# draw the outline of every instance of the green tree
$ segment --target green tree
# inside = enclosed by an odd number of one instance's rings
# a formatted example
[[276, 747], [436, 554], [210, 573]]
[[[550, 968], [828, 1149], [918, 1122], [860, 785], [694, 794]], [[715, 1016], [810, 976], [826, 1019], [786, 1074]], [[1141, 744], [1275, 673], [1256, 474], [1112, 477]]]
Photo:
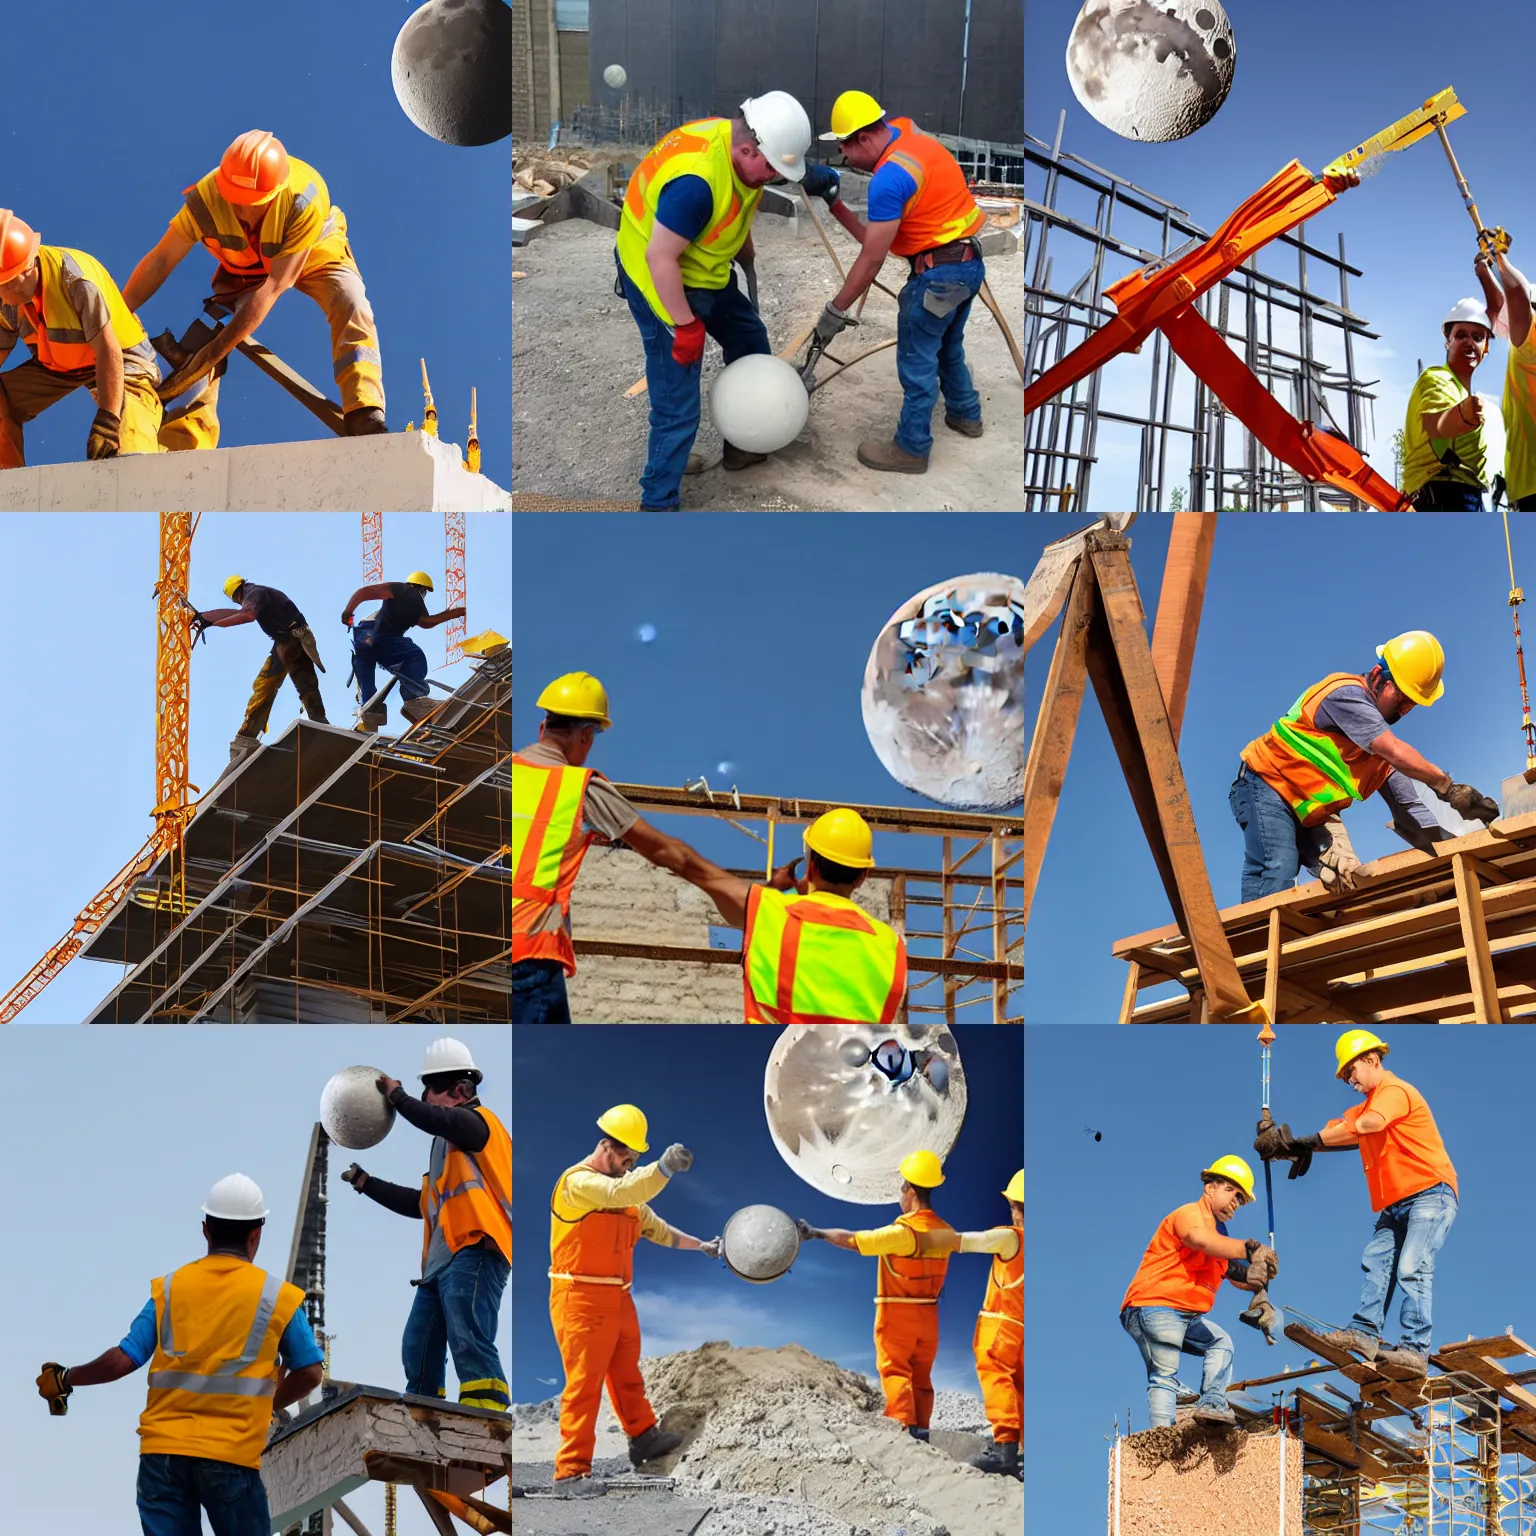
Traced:
[[1184, 486], [1177, 486], [1172, 490], [1169, 501], [1169, 511], [1175, 513], [1182, 512], [1185, 508], [1186, 493]]

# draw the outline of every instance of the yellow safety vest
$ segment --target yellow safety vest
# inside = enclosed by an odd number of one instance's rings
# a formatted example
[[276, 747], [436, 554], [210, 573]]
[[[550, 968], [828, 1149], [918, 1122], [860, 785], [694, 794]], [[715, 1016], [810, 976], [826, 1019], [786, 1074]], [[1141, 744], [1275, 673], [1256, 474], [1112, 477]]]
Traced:
[[21, 308], [36, 330], [28, 340], [41, 365], [55, 372], [68, 373], [96, 368], [96, 358], [64, 283], [66, 275], [82, 276], [97, 286], [108, 306], [110, 325], [124, 353], [147, 340], [143, 326], [127, 306], [115, 282], [102, 264], [86, 253], [74, 249], [42, 245], [38, 250], [40, 285], [33, 299]]
[[594, 837], [582, 831], [582, 810], [587, 787], [596, 770], [568, 766], [552, 767], [529, 763], [513, 754], [512, 838], [513, 888], [513, 962], [534, 959], [559, 959], [567, 976], [576, 974], [574, 951], [565, 925], [554, 931], [536, 931], [551, 905], [557, 904], [568, 922], [571, 894], [585, 853]]
[[184, 190], [185, 204], [173, 223], [180, 223], [183, 233], [200, 241], [228, 271], [238, 274], [264, 274], [270, 271], [270, 261], [285, 252], [293, 223], [315, 208], [316, 233], [313, 242], [302, 248], [308, 250], [304, 266], [306, 272], [349, 259], [345, 214], [331, 202], [328, 189], [317, 169], [291, 156], [288, 184], [262, 209], [257, 245], [254, 249], [235, 209], [217, 189], [216, 172], [211, 171]]
[[422, 1270], [425, 1274], [434, 1232], [440, 1232], [450, 1254], [487, 1236], [508, 1262], [512, 1263], [512, 1145], [510, 1134], [496, 1116], [482, 1104], [472, 1106], [486, 1123], [490, 1134], [486, 1146], [477, 1154], [443, 1141], [443, 1164], [434, 1181], [432, 1173], [423, 1175], [421, 1201], [423, 1220]]
[[701, 177], [710, 187], [714, 207], [706, 230], [684, 249], [678, 261], [684, 286], [710, 290], [724, 289], [729, 283], [731, 262], [747, 239], [762, 189], [748, 189], [737, 179], [731, 161], [731, 121], [724, 119], [708, 119], [684, 124], [661, 139], [628, 180], [616, 249], [623, 269], [664, 323], [674, 323], [658, 296], [645, 257], [661, 193], [667, 184], [684, 174]]

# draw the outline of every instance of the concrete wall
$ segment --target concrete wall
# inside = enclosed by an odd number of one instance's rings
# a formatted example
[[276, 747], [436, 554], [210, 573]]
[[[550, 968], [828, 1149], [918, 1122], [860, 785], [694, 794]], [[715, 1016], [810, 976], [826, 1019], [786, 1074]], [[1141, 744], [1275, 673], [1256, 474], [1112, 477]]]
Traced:
[[589, 75], [589, 33], [583, 30], [562, 30], [557, 33], [562, 120], [569, 123], [574, 108], [588, 104], [590, 100]]
[[1285, 1437], [1284, 1517], [1282, 1527], [1281, 1452], [1276, 1433], [1249, 1434], [1238, 1430], [1208, 1429], [1187, 1419], [1174, 1426], [1126, 1436], [1119, 1444], [1119, 1478], [1117, 1486], [1113, 1449], [1110, 1462], [1110, 1528], [1126, 1536], [1189, 1536], [1195, 1532], [1220, 1530], [1221, 1536], [1278, 1536], [1279, 1531], [1302, 1536], [1302, 1441], [1296, 1436]]
[[513, 139], [516, 144], [530, 143], [535, 135], [534, 68], [531, 22], [531, 0], [511, 0], [513, 15], [512, 23], [513, 93]]

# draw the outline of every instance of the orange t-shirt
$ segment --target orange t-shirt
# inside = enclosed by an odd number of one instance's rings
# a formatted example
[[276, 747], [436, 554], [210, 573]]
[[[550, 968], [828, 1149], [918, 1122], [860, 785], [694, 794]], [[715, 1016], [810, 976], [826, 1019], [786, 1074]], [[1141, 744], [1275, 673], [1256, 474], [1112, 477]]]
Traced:
[[1202, 1314], [1210, 1310], [1227, 1269], [1228, 1260], [1184, 1246], [1174, 1229], [1178, 1219], [1186, 1214], [1197, 1224], [1214, 1227], [1214, 1222], [1201, 1201], [1186, 1204], [1164, 1218], [1147, 1248], [1121, 1306], [1161, 1306]]
[[1388, 1121], [1382, 1130], [1359, 1136], [1359, 1147], [1374, 1213], [1442, 1182], [1459, 1194], [1455, 1169], [1450, 1161], [1428, 1105], [1416, 1088], [1389, 1072], [1365, 1100], [1329, 1124], [1346, 1126], [1354, 1135], [1357, 1121], [1369, 1109]]

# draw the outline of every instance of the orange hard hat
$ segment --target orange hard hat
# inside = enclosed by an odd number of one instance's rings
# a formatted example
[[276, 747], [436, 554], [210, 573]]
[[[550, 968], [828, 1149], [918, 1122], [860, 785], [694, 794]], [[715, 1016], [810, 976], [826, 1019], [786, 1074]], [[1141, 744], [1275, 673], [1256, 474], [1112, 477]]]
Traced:
[[0, 209], [0, 283], [10, 282], [25, 272], [36, 255], [40, 245], [40, 235], [9, 209]]
[[261, 206], [272, 200], [288, 181], [289, 159], [284, 146], [272, 133], [262, 130], [250, 130], [240, 135], [225, 151], [216, 173], [216, 188], [228, 202], [243, 206]]

